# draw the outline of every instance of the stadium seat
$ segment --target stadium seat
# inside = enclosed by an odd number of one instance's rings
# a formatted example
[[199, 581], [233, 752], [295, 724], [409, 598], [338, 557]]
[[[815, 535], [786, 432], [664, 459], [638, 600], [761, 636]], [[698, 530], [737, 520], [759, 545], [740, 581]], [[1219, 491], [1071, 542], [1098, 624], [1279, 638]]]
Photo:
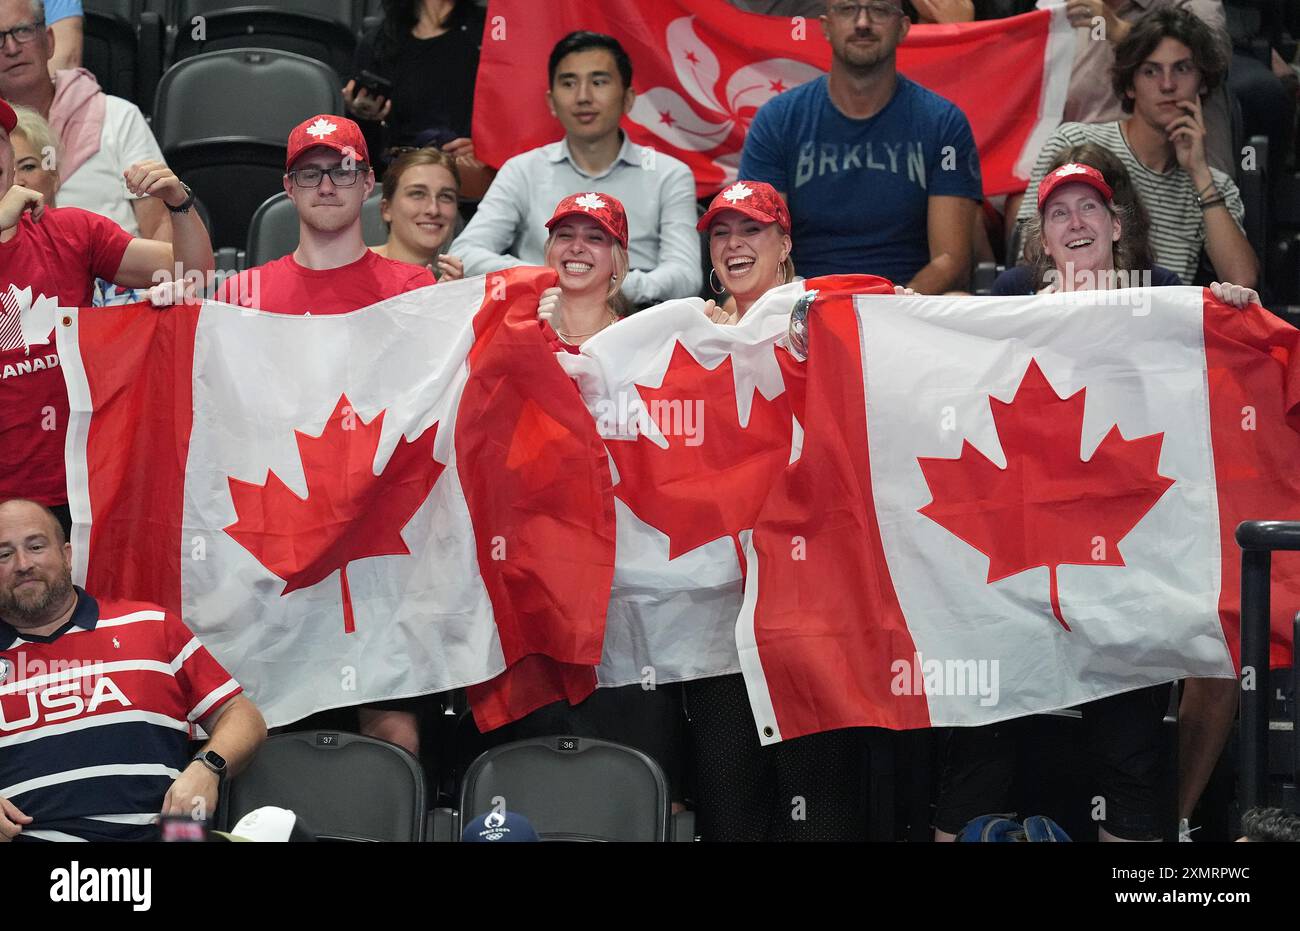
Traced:
[[230, 781], [221, 803], [216, 821], [219, 830], [229, 831], [247, 812], [269, 805], [290, 809], [300, 816], [320, 840], [418, 842], [424, 839], [426, 816], [426, 790], [424, 774], [418, 760], [402, 748], [388, 742], [354, 734], [328, 731], [306, 731], [278, 734], [267, 739], [248, 768]]
[[463, 780], [459, 813], [439, 809], [430, 821], [437, 826], [435, 840], [458, 840], [463, 822], [499, 806], [503, 799], [506, 810], [526, 816], [543, 840], [586, 841], [660, 841], [693, 839], [693, 817], [688, 813], [672, 817], [666, 776], [655, 760], [633, 748], [599, 739], [557, 736], [531, 739], [504, 744], [486, 751], [473, 763]]
[[[263, 264], [288, 254], [298, 247], [299, 235], [297, 211], [282, 189], [258, 206], [249, 224], [245, 259], [250, 267]], [[376, 246], [387, 241], [387, 231], [380, 215], [380, 193], [378, 187], [362, 205], [362, 226], [363, 238], [367, 245]]]
[[349, 74], [353, 62], [359, 9], [355, 0], [278, 0], [274, 2], [231, 2], [227, 0], [178, 0], [173, 62], [206, 52], [255, 47], [293, 52], [324, 62], [341, 74]]
[[206, 53], [177, 63], [164, 74], [158, 88], [153, 127], [166, 161], [208, 205], [212, 215], [213, 246], [243, 247], [251, 217], [261, 203], [282, 188], [287, 138], [294, 125], [317, 113], [341, 113], [342, 103], [336, 73], [324, 64], [294, 53], [265, 49], [242, 49]]
[[158, 12], [143, 9], [142, 0], [84, 0], [84, 24], [83, 65], [92, 72], [107, 93], [133, 101], [148, 117], [152, 108], [157, 84], [162, 73], [165, 44], [165, 26]]

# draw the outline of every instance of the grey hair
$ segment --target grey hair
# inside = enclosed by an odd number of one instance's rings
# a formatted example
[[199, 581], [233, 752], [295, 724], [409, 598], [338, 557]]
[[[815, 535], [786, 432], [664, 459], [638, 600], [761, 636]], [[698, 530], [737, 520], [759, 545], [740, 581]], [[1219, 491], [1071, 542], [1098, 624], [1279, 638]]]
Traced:
[[43, 0], [29, 0], [33, 20], [39, 24], [45, 25], [45, 5]]

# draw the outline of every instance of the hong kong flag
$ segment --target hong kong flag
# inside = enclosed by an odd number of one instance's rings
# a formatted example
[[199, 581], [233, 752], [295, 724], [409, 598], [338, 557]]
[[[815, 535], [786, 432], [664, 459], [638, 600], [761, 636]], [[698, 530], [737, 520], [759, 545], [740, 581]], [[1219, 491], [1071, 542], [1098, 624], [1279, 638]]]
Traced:
[[[1258, 306], [1237, 311], [1196, 288], [1166, 288], [1007, 298], [892, 297], [823, 288], [809, 314], [808, 353], [795, 412], [804, 428], [802, 455], [780, 476], [757, 518], [747, 551], [749, 574], [736, 637], [761, 741], [768, 742], [848, 726], [977, 725], [1068, 706], [1187, 676], [1232, 677], [1239, 659], [1240, 554], [1232, 534], [1243, 519], [1300, 519], [1300, 333]], [[1300, 605], [1300, 558], [1279, 553], [1274, 562], [1272, 664], [1290, 663], [1290, 619]]]
[[[736, 178], [744, 138], [755, 111], [774, 96], [822, 74], [830, 68], [831, 52], [817, 20], [742, 13], [724, 0], [545, 0], [490, 0], [477, 80], [473, 134], [478, 156], [494, 166], [523, 151], [557, 140], [563, 132], [546, 105], [548, 55], [555, 42], [573, 30], [592, 30], [616, 36], [632, 58], [637, 102], [622, 124], [634, 142], [674, 155], [692, 168], [700, 197], [709, 196]], [[1022, 191], [1040, 146], [1061, 119], [1072, 61], [1074, 36], [1060, 4], [1022, 16], [956, 25], [914, 26], [898, 51], [899, 71], [958, 105], [969, 119], [979, 152], [986, 195]]]
[[[579, 396], [548, 350], [536, 320], [537, 295], [555, 280], [550, 269], [521, 269], [417, 290], [348, 314], [290, 315], [244, 311], [216, 302], [158, 311], [146, 305], [65, 312], [56, 328], [72, 409], [67, 450], [76, 579], [95, 595], [153, 601], [181, 615], [262, 709], [270, 725], [284, 725], [319, 710], [431, 693], [493, 680], [477, 710], [482, 727], [500, 725], [559, 693], [578, 699], [594, 686], [614, 563], [613, 498], [605, 449]], [[540, 656], [552, 678], [530, 674]]]

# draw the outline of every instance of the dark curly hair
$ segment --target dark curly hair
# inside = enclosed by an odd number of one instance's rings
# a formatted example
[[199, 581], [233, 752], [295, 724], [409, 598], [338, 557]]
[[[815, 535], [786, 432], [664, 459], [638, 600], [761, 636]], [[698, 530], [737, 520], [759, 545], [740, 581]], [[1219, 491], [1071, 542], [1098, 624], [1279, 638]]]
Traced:
[[1280, 808], [1253, 808], [1243, 814], [1241, 824], [1242, 833], [1250, 842], [1300, 842], [1300, 815], [1289, 813]]
[[1202, 99], [1217, 89], [1225, 77], [1228, 61], [1225, 49], [1226, 40], [1195, 14], [1178, 7], [1160, 7], [1145, 14], [1134, 22], [1129, 33], [1115, 48], [1115, 63], [1111, 72], [1113, 88], [1125, 113], [1133, 113], [1135, 101], [1127, 95], [1133, 89], [1136, 72], [1164, 39], [1172, 38], [1189, 47], [1194, 62], [1200, 70], [1203, 82]]
[[[1100, 145], [1090, 142], [1068, 147], [1059, 153], [1048, 168], [1047, 174], [1068, 163], [1088, 165], [1100, 171], [1114, 193], [1107, 210], [1121, 222], [1120, 240], [1112, 247], [1115, 271], [1129, 272], [1150, 270], [1156, 261], [1149, 240], [1150, 218], [1125, 166], [1112, 152]], [[1034, 291], [1041, 289], [1056, 270], [1053, 260], [1042, 247], [1041, 213], [1037, 213], [1025, 226], [1024, 253], [1026, 261], [1034, 269]]]

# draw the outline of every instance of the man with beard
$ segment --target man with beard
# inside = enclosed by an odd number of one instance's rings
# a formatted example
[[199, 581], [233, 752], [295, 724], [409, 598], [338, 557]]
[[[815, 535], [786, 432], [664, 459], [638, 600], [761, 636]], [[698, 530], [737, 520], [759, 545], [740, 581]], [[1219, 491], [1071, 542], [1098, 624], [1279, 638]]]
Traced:
[[[55, 516], [44, 506], [23, 498], [0, 502], [0, 840], [156, 840], [159, 813], [211, 819], [224, 777], [246, 765], [266, 735], [263, 717], [230, 676], [177, 617], [152, 604], [98, 599], [72, 584], [69, 545]], [[193, 757], [188, 746], [198, 724], [210, 738]]]
[[911, 26], [897, 0], [828, 0], [821, 24], [833, 53], [831, 73], [774, 97], [757, 112], [746, 138], [738, 177], [770, 183], [787, 199], [792, 217], [793, 258], [797, 273], [806, 277], [838, 273], [875, 273], [923, 294], [966, 288], [970, 270], [975, 209], [982, 197], [978, 156], [968, 121], [956, 106], [896, 72], [896, 50]]

